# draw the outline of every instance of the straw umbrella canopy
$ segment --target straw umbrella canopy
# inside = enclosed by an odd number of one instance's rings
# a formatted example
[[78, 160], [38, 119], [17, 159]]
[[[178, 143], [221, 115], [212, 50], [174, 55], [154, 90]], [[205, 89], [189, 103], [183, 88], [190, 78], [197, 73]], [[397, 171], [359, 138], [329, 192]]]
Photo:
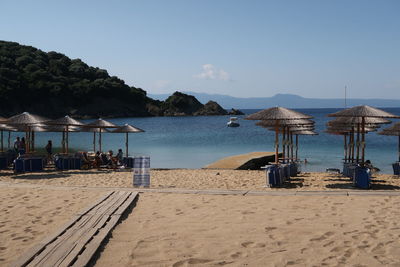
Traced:
[[400, 116], [392, 114], [382, 110], [372, 107], [364, 105], [362, 106], [357, 106], [347, 109], [336, 112], [328, 115], [330, 117], [359, 117], [361, 118], [361, 122], [362, 146], [361, 144], [362, 150], [361, 163], [364, 164], [365, 156], [365, 123], [366, 125], [365, 120], [367, 117], [378, 118], [400, 118]]
[[6, 120], [6, 123], [10, 125], [20, 126], [27, 127], [25, 128], [26, 136], [26, 151], [29, 152], [30, 146], [31, 131], [30, 128], [31, 127], [36, 124], [48, 121], [50, 119], [48, 119], [44, 117], [32, 114], [28, 112], [24, 112], [22, 113], [11, 117]]
[[[327, 122], [327, 125], [354, 125], [361, 124], [362, 122], [362, 118], [360, 117], [339, 117]], [[366, 125], [371, 124], [390, 124], [391, 122], [392, 121], [382, 118], [366, 117], [364, 122]]]
[[275, 163], [279, 163], [278, 155], [279, 153], [279, 136], [278, 138], [279, 133], [280, 123], [285, 120], [296, 119], [310, 119], [313, 117], [308, 115], [292, 110], [282, 107], [274, 107], [270, 108], [251, 114], [244, 119], [252, 120], [275, 121]]
[[400, 163], [400, 122], [393, 124], [392, 126], [382, 130], [381, 132], [378, 132], [378, 134], [392, 136], [398, 136], [398, 160]]
[[126, 157], [128, 157], [128, 134], [130, 133], [134, 133], [145, 132], [145, 131], [139, 128], [132, 126], [128, 124], [126, 124], [124, 125], [119, 127], [112, 131], [114, 133], [126, 133]]
[[102, 149], [101, 138], [102, 130], [108, 128], [118, 128], [118, 126], [112, 123], [107, 121], [100, 118], [98, 119], [85, 125], [84, 126], [84, 127], [93, 128], [99, 129], [99, 149], [100, 153]]
[[65, 126], [65, 130], [63, 132], [66, 136], [65, 141], [66, 147], [65, 145], [66, 150], [65, 153], [68, 153], [69, 147], [69, 135], [68, 137], [69, 131], [69, 127], [72, 126], [80, 126], [84, 125], [83, 123], [77, 120], [70, 117], [70, 116], [67, 115], [63, 117], [58, 119], [46, 122], [48, 125], [52, 125]]

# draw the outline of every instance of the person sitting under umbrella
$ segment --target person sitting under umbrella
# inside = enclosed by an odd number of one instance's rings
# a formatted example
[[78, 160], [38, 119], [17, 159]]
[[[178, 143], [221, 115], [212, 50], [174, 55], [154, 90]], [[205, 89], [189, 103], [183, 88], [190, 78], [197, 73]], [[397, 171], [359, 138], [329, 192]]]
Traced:
[[122, 165], [123, 163], [123, 154], [122, 149], [119, 149], [117, 155], [115, 157], [117, 161], [118, 166], [119, 165]]

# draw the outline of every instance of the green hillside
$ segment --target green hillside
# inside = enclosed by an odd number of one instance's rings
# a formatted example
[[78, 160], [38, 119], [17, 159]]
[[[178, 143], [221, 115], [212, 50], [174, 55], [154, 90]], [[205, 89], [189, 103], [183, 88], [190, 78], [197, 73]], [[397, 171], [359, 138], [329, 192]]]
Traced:
[[[207, 115], [208, 107], [202, 104], [193, 96], [176, 92], [165, 101], [154, 100], [146, 96], [146, 91], [138, 88], [128, 86], [124, 81], [115, 76], [110, 76], [106, 70], [89, 66], [79, 59], [72, 59], [62, 54], [55, 52], [45, 52], [30, 46], [21, 45], [14, 42], [0, 41], [0, 116], [11, 116], [26, 111], [52, 118], [60, 117], [68, 114], [77, 118], [155, 116], [172, 116]], [[215, 107], [209, 115], [222, 115], [226, 113], [215, 114]]]

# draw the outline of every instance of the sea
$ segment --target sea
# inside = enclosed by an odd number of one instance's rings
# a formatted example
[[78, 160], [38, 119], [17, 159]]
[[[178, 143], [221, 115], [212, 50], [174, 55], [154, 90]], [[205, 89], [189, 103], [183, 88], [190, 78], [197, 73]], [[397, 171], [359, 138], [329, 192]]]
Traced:
[[[150, 156], [152, 168], [201, 168], [224, 157], [257, 151], [274, 151], [274, 132], [255, 125], [256, 121], [244, 120], [245, 115], [238, 116], [240, 127], [232, 128], [227, 126], [230, 116], [164, 117], [149, 117], [115, 118], [108, 120], [118, 125], [127, 123], [145, 130], [143, 133], [129, 133], [129, 156], [138, 156], [145, 155]], [[339, 109], [323, 108], [325, 109], [296, 109], [296, 110], [314, 117], [316, 131], [320, 135], [312, 136], [299, 136], [299, 156], [302, 160], [307, 159], [307, 164], [303, 167], [303, 171], [324, 171], [328, 168], [341, 168], [343, 156], [343, 136], [333, 135], [325, 133], [326, 122], [332, 119], [326, 116], [330, 113], [338, 111]], [[366, 134], [366, 159], [371, 160], [372, 164], [381, 169], [382, 173], [393, 173], [391, 164], [398, 160], [398, 137], [392, 136], [382, 136], [374, 132]], [[69, 147], [79, 151], [93, 151], [93, 133], [69, 133]], [[116, 152], [120, 147], [125, 152], [125, 134], [117, 133], [102, 133], [102, 151], [112, 150]], [[53, 140], [53, 147], [61, 147], [62, 133], [35, 133], [35, 147], [44, 147], [48, 140]], [[396, 115], [400, 115], [400, 108], [382, 108]], [[247, 115], [259, 111], [253, 109], [241, 110]], [[12, 133], [10, 140], [14, 140], [17, 135], [22, 136], [22, 133]], [[383, 124], [382, 129], [389, 126]]]

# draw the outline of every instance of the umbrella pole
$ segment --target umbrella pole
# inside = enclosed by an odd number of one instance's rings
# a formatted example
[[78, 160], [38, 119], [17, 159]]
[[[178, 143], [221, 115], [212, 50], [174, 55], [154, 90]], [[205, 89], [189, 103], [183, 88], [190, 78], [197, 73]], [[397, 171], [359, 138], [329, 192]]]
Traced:
[[279, 154], [279, 120], [276, 120], [275, 129], [275, 163], [278, 164], [279, 162], [279, 158], [278, 160]]
[[351, 144], [351, 162], [354, 163], [355, 159], [355, 134], [354, 129], [353, 127], [351, 138], [352, 138], [351, 141], [352, 139]]
[[287, 159], [286, 163], [289, 163], [290, 159], [290, 134], [289, 127], [287, 127], [287, 147], [286, 145], [287, 151]]
[[293, 135], [294, 134], [290, 133], [290, 143], [291, 157], [291, 162], [295, 161], [294, 160], [293, 141]]
[[356, 148], [356, 163], [359, 163], [360, 155], [360, 125], [358, 122], [357, 127], [357, 133]]
[[362, 130], [361, 128], [362, 132], [361, 149], [362, 149], [361, 158], [362, 156], [361, 160], [361, 163], [364, 164], [365, 160], [365, 117], [362, 117]]
[[11, 131], [8, 131], [8, 149], [12, 148], [11, 147]]
[[347, 163], [347, 135], [345, 132], [344, 137], [344, 162]]
[[102, 134], [102, 130], [103, 129], [99, 128], [99, 151], [102, 152], [101, 141]]
[[25, 138], [25, 147], [26, 153], [29, 153], [30, 149], [29, 150], [30, 146], [29, 144], [30, 136], [30, 128], [28, 127]]
[[282, 162], [285, 163], [285, 158], [286, 154], [285, 156], [286, 144], [286, 131], [285, 133], [286, 127], [282, 127], [282, 131], [283, 129], [282, 134]]
[[33, 130], [31, 133], [31, 151], [34, 152], [35, 151], [35, 147], [34, 143], [35, 139], [35, 134]]
[[69, 137], [68, 134], [69, 130], [69, 127], [70, 126], [66, 125], [66, 154], [70, 153], [69, 152], [69, 142], [68, 144], [69, 140], [68, 142]]
[[300, 135], [296, 134], [296, 161], [298, 161], [297, 153], [299, 149], [298, 147], [299, 145], [299, 136]]
[[62, 148], [62, 154], [66, 153], [65, 152], [65, 131], [63, 131], [62, 134], [62, 142], [61, 140]]
[[94, 130], [93, 135], [93, 150], [95, 154], [96, 152], [96, 133]]
[[126, 157], [128, 157], [128, 132], [126, 132]]

